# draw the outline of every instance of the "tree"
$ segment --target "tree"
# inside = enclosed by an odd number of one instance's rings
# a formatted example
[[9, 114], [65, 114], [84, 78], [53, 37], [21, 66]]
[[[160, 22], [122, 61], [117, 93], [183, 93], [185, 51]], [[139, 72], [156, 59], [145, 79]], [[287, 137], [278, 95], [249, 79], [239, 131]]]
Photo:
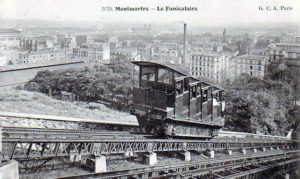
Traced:
[[295, 123], [294, 116], [290, 113], [294, 108], [292, 101], [293, 97], [293, 88], [291, 84], [281, 81], [275, 81], [268, 79], [263, 80], [249, 76], [244, 74], [231, 85], [225, 87], [226, 91], [225, 99], [226, 105], [225, 115], [226, 115], [225, 125], [228, 129], [247, 132], [253, 132], [269, 134], [284, 135], [293, 125]]
[[117, 95], [125, 97], [130, 97], [132, 92], [131, 88], [132, 80], [132, 68], [131, 63], [120, 60], [120, 63], [115, 64], [111, 66], [106, 66], [97, 64], [75, 69], [71, 69], [51, 71], [42, 71], [38, 72], [36, 76], [31, 81], [26, 84], [26, 89], [39, 91], [47, 94], [50, 88], [55, 94], [59, 94], [63, 91], [71, 92], [77, 96], [82, 100], [91, 101], [95, 101], [101, 98], [99, 96], [115, 96]]

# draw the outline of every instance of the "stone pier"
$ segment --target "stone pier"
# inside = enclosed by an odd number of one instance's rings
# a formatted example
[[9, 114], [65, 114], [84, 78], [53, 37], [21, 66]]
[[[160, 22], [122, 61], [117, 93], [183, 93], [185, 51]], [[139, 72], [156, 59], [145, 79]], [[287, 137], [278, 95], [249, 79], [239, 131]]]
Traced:
[[133, 157], [134, 155], [133, 151], [127, 151], [124, 153], [124, 157], [127, 158]]
[[100, 156], [98, 157], [92, 158], [88, 158], [86, 159], [86, 163], [87, 167], [88, 167], [94, 170], [95, 173], [102, 173], [107, 171], [106, 158], [105, 156]]
[[246, 156], [247, 152], [245, 148], [241, 148], [240, 151], [244, 156], [245, 154]]
[[145, 155], [145, 163], [148, 165], [153, 166], [157, 164], [157, 154], [153, 152], [150, 153]]
[[188, 151], [183, 151], [185, 152], [181, 152], [180, 154], [183, 158], [185, 161], [191, 161], [191, 153]]
[[232, 155], [232, 150], [230, 149], [226, 149], [224, 152], [225, 154]]
[[81, 155], [75, 152], [71, 151], [69, 155], [70, 162], [78, 162], [82, 160]]
[[0, 163], [0, 179], [19, 179], [19, 175], [18, 162], [14, 160], [11, 160], [5, 163]]
[[204, 154], [206, 156], [209, 158], [214, 158], [215, 154], [214, 150], [211, 150], [209, 149], [205, 151]]

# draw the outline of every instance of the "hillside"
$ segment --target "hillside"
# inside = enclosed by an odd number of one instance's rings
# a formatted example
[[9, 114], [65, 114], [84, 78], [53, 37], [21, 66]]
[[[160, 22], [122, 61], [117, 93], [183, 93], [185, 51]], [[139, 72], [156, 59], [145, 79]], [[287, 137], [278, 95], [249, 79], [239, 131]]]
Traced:
[[[133, 123], [137, 123], [135, 116], [130, 115], [126, 113], [121, 112], [110, 109], [100, 104], [89, 104], [81, 102], [67, 102], [53, 99], [43, 94], [35, 92], [22, 91], [18, 90], [13, 90], [1, 89], [0, 98], [0, 111], [11, 112], [23, 113], [38, 114], [49, 115], [70, 117], [88, 119], [98, 119], [110, 121], [121, 121]], [[91, 106], [97, 109], [89, 109], [90, 105]]]

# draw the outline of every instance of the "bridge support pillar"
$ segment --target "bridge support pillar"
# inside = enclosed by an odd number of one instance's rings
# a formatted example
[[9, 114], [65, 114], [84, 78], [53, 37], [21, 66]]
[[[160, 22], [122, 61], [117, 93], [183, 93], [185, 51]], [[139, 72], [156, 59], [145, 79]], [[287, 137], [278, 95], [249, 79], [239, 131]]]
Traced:
[[264, 147], [262, 147], [262, 151], [265, 152], [266, 152], [266, 148]]
[[19, 173], [18, 162], [14, 160], [11, 160], [5, 163], [1, 164], [0, 169], [0, 178], [3, 179], [19, 179]]
[[180, 155], [183, 156], [185, 161], [191, 161], [191, 153], [188, 151], [183, 151], [185, 152], [181, 152]]
[[232, 155], [232, 150], [231, 149], [227, 149], [223, 152], [225, 152], [225, 154]]
[[254, 148], [251, 150], [255, 153], [257, 153], [257, 149], [255, 148]]
[[275, 147], [278, 149], [276, 150], [280, 150], [280, 147], [279, 146]]
[[95, 173], [100, 173], [105, 172], [107, 171], [106, 158], [105, 156], [101, 156], [97, 157], [93, 158], [95, 159], [89, 158], [86, 159], [86, 163], [87, 167], [88, 167], [94, 170]]
[[270, 150], [274, 150], [274, 148], [272, 147], [270, 147]]
[[206, 156], [210, 158], [214, 158], [215, 157], [215, 153], [214, 150], [211, 150], [209, 149], [205, 151], [204, 154]]
[[246, 155], [247, 153], [246, 149], [245, 148], [241, 148], [240, 151], [242, 154]]
[[287, 174], [284, 174], [284, 179], [290, 179], [290, 178], [289, 174], [285, 173]]
[[125, 158], [131, 157], [135, 155], [134, 154], [132, 151], [126, 151], [124, 154]]
[[157, 164], [157, 154], [153, 152], [150, 153], [144, 156], [147, 158], [145, 160], [146, 164], [151, 165], [149, 166], [153, 166]]
[[70, 152], [69, 159], [70, 157], [70, 162], [76, 162], [81, 161], [81, 155], [75, 152]]

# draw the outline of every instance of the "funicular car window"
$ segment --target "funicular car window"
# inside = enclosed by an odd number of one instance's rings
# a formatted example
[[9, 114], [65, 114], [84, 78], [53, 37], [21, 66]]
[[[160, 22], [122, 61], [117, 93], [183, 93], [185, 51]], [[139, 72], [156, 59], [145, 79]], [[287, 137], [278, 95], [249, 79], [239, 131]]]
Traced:
[[184, 91], [188, 91], [189, 80], [190, 79], [186, 78], [184, 80]]
[[199, 83], [197, 86], [197, 96], [201, 95], [201, 85]]
[[142, 80], [153, 81], [155, 81], [155, 68], [153, 67], [143, 67], [142, 69], [141, 76]]
[[163, 68], [159, 68], [158, 71], [158, 82], [169, 84], [172, 84], [173, 76], [172, 72], [168, 70]]
[[214, 94], [214, 96], [215, 100], [219, 102], [220, 100], [220, 95], [221, 97], [220, 93], [221, 91], [217, 92]]
[[202, 101], [205, 102], [207, 101], [208, 91], [208, 89], [207, 89], [203, 90], [203, 92]]
[[197, 92], [197, 86], [196, 85], [191, 87], [192, 98], [196, 98]]
[[177, 82], [176, 83], [176, 93], [178, 94], [182, 94], [183, 92], [183, 81], [179, 81]]

